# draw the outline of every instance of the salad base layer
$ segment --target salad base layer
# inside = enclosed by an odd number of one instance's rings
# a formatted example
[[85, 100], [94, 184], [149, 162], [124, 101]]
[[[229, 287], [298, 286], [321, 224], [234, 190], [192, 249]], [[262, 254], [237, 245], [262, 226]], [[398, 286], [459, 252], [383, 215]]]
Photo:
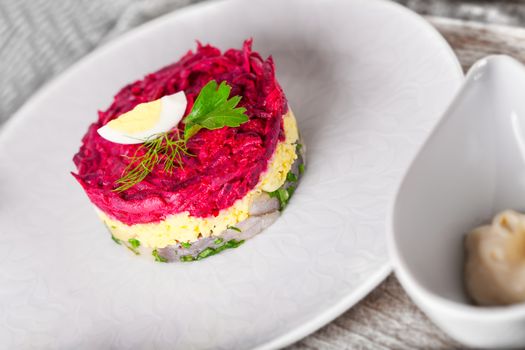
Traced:
[[300, 140], [295, 117], [290, 109], [283, 117], [285, 139], [278, 144], [266, 172], [262, 174], [259, 182], [255, 188], [229, 208], [223, 210], [216, 215], [204, 218], [190, 216], [188, 212], [175, 214], [160, 222], [144, 224], [128, 225], [98, 210], [99, 215], [109, 230], [115, 242], [119, 243], [135, 253], [148, 256], [153, 256], [158, 259], [172, 261], [180, 260], [184, 257], [190, 261], [198, 259], [202, 256], [238, 246], [245, 240], [251, 238], [275, 221], [291, 196], [297, 185], [299, 178], [304, 170], [304, 146]]

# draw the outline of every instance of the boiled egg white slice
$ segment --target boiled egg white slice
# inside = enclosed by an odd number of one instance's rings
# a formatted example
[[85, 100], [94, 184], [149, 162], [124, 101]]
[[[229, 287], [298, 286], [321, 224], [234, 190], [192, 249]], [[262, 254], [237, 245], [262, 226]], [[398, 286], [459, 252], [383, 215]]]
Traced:
[[184, 115], [187, 104], [186, 94], [181, 91], [174, 94], [165, 96], [154, 101], [139, 104], [129, 111], [112, 120], [102, 127], [97, 130], [98, 134], [105, 139], [115, 143], [124, 144], [137, 144], [145, 142], [148, 139], [157, 134], [169, 131], [177, 125]]

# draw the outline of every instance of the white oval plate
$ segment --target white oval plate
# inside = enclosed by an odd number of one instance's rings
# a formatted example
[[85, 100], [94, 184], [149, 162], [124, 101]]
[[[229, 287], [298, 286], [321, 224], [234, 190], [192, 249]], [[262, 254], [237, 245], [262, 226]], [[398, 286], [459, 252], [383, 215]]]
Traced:
[[[6, 125], [0, 137], [0, 339], [7, 348], [51, 348], [55, 349], [136, 348], [190, 349], [195, 348], [273, 348], [288, 345], [332, 320], [372, 290], [390, 271], [384, 232], [387, 204], [409, 161], [462, 81], [462, 71], [451, 49], [435, 30], [420, 17], [395, 4], [377, 0], [258, 1], [209, 2], [181, 10], [136, 29], [90, 55], [38, 93]], [[195, 47], [195, 39], [225, 48], [241, 46], [243, 40], [253, 36], [255, 49], [274, 56], [279, 79], [296, 114], [308, 148], [307, 172], [285, 214], [269, 229], [239, 248], [194, 264], [160, 264], [133, 257], [110, 240], [81, 189], [68, 172], [73, 169], [72, 159], [89, 124], [96, 119], [96, 110], [106, 108], [119, 87], [178, 59], [184, 52]]]

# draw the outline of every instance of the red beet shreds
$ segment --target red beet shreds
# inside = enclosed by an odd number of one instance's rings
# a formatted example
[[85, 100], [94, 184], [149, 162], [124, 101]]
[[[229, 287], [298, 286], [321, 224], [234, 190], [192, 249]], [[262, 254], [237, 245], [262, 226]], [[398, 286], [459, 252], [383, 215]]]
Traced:
[[[221, 54], [220, 50], [210, 45], [198, 45], [196, 52], [189, 52], [177, 62], [146, 76], [142, 79], [126, 86], [117, 93], [111, 106], [105, 111], [100, 112], [98, 121], [92, 124], [83, 138], [80, 150], [73, 158], [78, 173], [73, 174], [83, 187], [92, 202], [107, 215], [127, 224], [158, 222], [173, 214], [188, 211], [192, 216], [205, 217], [217, 214], [220, 210], [231, 206], [255, 187], [261, 174], [265, 171], [279, 141], [284, 139], [282, 117], [287, 111], [287, 102], [283, 92], [275, 78], [274, 64], [271, 57], [265, 60], [256, 52], [251, 51], [251, 40], [247, 40], [241, 50], [231, 49]], [[170, 174], [165, 172], [161, 163], [142, 182], [123, 192], [115, 192], [115, 181], [119, 179], [132, 156], [140, 145], [121, 145], [105, 140], [98, 135], [97, 129], [143, 102], [148, 102], [182, 90], [186, 93], [188, 101], [187, 114], [191, 109], [193, 102], [204, 85], [211, 80], [226, 81], [232, 88], [231, 96], [242, 95], [240, 106], [246, 107], [249, 121], [236, 128], [227, 127], [216, 130], [202, 130], [188, 141], [188, 148], [194, 157], [184, 157], [184, 168], [177, 168]], [[182, 121], [177, 127], [183, 131]]]

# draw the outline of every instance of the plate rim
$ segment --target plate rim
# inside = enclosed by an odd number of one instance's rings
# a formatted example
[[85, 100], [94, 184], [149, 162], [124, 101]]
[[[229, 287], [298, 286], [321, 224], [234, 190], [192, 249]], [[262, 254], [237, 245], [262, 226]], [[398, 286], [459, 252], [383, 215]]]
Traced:
[[[23, 123], [31, 113], [27, 113], [34, 104], [46, 99], [60, 84], [68, 80], [69, 76], [111, 50], [115, 50], [121, 45], [125, 45], [127, 41], [133, 41], [136, 36], [149, 31], [158, 26], [162, 26], [164, 22], [177, 21], [179, 17], [184, 17], [186, 13], [219, 6], [225, 3], [238, 2], [242, 4], [243, 0], [210, 0], [191, 4], [173, 10], [130, 29], [102, 44], [73, 63], [62, 72], [54, 76], [38, 88], [3, 124], [0, 128], [0, 142], [4, 141], [18, 124]], [[332, 305], [319, 312], [291, 330], [253, 347], [260, 350], [282, 348], [290, 345], [313, 333], [334, 320], [359, 302], [376, 288], [393, 270], [390, 252], [387, 251], [388, 257], [387, 261], [378, 267], [377, 271], [352, 291]], [[364, 2], [370, 4], [374, 2], [382, 7], [390, 7], [393, 11], [397, 11], [415, 20], [420, 28], [432, 36], [432, 40], [446, 51], [448, 56], [455, 65], [454, 74], [459, 86], [464, 80], [465, 76], [458, 57], [448, 42], [431, 23], [422, 16], [402, 5], [391, 0], [369, 0]], [[363, 2], [363, 0], [335, 0], [345, 4]], [[388, 246], [386, 236], [388, 221], [385, 216], [385, 244]], [[397, 188], [398, 184], [393, 187]]]

